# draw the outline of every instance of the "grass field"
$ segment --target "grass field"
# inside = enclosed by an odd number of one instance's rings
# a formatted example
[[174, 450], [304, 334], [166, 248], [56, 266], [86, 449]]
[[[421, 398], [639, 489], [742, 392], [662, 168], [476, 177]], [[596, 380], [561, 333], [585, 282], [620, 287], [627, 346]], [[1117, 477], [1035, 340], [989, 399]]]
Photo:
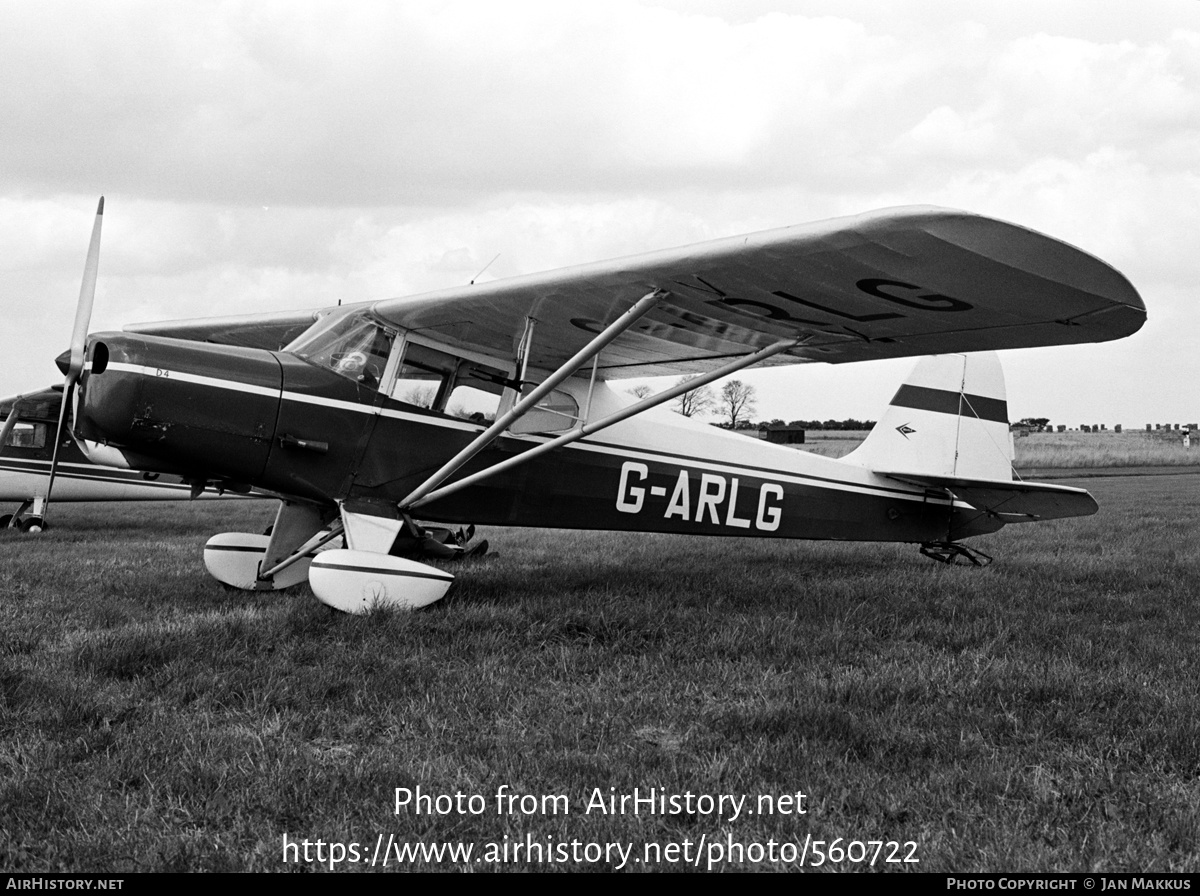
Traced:
[[[1019, 471], [1168, 466], [1200, 466], [1200, 438], [1194, 438], [1191, 447], [1184, 448], [1180, 434], [1150, 434], [1143, 431], [1086, 433], [1074, 431], [1035, 433], [1014, 439], [1015, 467]], [[828, 457], [842, 457], [854, 450], [869, 433], [863, 431], [809, 431], [802, 449]]]
[[1184, 448], [1181, 433], [1153, 434], [1142, 431], [1085, 433], [1076, 431], [1059, 433], [1034, 433], [1014, 440], [1017, 469], [1062, 469], [1096, 467], [1189, 466], [1200, 464], [1200, 438], [1193, 439], [1193, 445]]
[[[226, 592], [203, 572], [200, 546], [216, 530], [261, 530], [274, 508], [250, 501], [169, 506], [58, 506], [53, 529], [39, 537], [0, 533], [0, 868], [11, 871], [317, 870], [353, 843], [368, 860], [380, 843], [471, 844], [474, 856], [393, 858], [388, 868], [507, 870], [680, 868], [811, 868], [826, 853], [823, 869], [958, 871], [1200, 871], [1200, 605], [1200, 476], [1170, 475], [1088, 481], [1103, 510], [1094, 517], [1006, 529], [972, 543], [998, 557], [988, 569], [935, 566], [912, 547], [489, 530], [495, 555], [456, 569], [459, 579], [447, 599], [422, 612], [349, 617], [325, 609], [305, 587], [273, 596]], [[748, 797], [753, 814], [720, 817], [698, 804], [665, 814], [584, 812], [592, 795], [630, 796], [634, 789]], [[396, 810], [396, 788], [428, 795], [480, 796], [485, 812]], [[547, 848], [540, 861], [510, 853], [528, 838]], [[525, 797], [509, 809], [496, 813], [497, 791]], [[509, 847], [509, 858], [484, 859], [489, 843]], [[757, 799], [791, 796], [775, 810]]]
[[866, 437], [870, 431], [843, 430], [845, 431], [831, 430], [827, 431], [810, 431], [806, 433], [806, 441], [801, 450], [817, 454], [827, 457], [836, 458], [844, 456], [857, 448]]

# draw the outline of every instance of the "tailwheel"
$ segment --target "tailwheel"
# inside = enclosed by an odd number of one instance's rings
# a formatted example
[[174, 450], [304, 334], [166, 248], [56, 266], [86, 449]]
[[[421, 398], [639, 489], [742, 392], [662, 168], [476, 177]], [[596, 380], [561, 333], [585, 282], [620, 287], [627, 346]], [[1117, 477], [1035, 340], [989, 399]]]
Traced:
[[925, 556], [935, 561], [949, 565], [970, 565], [981, 567], [989, 565], [994, 560], [991, 556], [977, 549], [970, 548], [958, 542], [929, 542], [920, 545], [920, 553]]
[[311, 562], [308, 572], [310, 585], [317, 598], [330, 607], [352, 614], [364, 614], [376, 609], [416, 609], [442, 599], [455, 577], [434, 567], [400, 557], [369, 551], [341, 549], [323, 551]]

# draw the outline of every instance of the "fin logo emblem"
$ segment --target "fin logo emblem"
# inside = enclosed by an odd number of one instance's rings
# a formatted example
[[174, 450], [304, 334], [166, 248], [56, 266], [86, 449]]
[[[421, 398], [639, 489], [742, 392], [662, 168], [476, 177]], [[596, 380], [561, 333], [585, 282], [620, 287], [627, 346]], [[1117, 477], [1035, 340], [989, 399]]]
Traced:
[[896, 426], [896, 431], [903, 435], [907, 441], [910, 434], [914, 434], [916, 430], [912, 428], [907, 423], [897, 427]]

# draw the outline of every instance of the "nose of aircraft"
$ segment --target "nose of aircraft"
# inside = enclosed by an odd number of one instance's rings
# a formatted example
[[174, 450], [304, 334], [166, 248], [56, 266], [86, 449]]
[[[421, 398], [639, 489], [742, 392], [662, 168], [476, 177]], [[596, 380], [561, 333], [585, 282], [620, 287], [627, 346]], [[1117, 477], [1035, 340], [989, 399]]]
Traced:
[[112, 446], [140, 459], [134, 465], [175, 471], [206, 479], [246, 482], [262, 474], [274, 436], [282, 386], [280, 362], [269, 351], [122, 333], [101, 333], [90, 337], [81, 381], [75, 427], [79, 437]]

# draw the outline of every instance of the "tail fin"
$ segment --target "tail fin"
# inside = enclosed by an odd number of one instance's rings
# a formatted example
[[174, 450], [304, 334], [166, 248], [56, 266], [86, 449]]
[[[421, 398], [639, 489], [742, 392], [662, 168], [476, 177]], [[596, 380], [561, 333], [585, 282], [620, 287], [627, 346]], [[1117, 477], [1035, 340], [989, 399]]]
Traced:
[[872, 470], [969, 480], [1010, 481], [1012, 477], [1013, 443], [1009, 428], [1004, 380], [998, 357], [993, 352], [926, 357], [918, 363], [864, 443], [843, 460]]

